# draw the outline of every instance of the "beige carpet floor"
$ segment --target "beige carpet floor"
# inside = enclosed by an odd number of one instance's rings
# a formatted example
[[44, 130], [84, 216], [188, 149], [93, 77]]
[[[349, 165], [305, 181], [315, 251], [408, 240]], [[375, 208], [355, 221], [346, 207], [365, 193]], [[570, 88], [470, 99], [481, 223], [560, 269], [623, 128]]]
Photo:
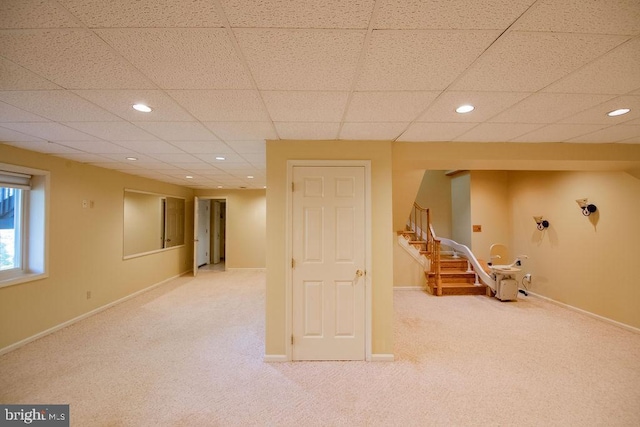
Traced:
[[640, 426], [640, 335], [531, 297], [508, 303], [485, 297], [434, 297], [418, 291], [395, 291], [395, 363], [337, 362], [264, 363], [264, 301], [265, 275], [261, 272], [231, 271], [205, 271], [196, 279], [183, 277], [0, 357], [0, 403], [70, 403], [72, 426]]

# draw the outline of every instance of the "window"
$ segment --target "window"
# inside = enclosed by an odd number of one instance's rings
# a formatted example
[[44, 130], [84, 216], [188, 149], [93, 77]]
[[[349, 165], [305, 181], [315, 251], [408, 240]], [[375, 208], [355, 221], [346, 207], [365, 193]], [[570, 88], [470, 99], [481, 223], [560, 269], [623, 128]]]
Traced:
[[23, 235], [21, 228], [23, 207], [22, 202], [22, 190], [11, 187], [0, 186], [0, 271], [4, 271], [16, 269], [20, 269], [22, 265], [22, 239]]
[[6, 286], [46, 277], [46, 233], [47, 199], [49, 176], [48, 172], [34, 169], [0, 163], [0, 287]]

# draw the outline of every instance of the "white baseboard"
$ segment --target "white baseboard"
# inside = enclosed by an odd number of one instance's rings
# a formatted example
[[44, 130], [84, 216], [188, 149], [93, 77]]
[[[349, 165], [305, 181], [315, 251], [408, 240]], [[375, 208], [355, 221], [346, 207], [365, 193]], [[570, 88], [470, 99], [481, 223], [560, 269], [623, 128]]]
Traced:
[[611, 319], [576, 307], [563, 303], [542, 295], [529, 291], [526, 292], [531, 296], [542, 299], [549, 302], [567, 309], [581, 313], [593, 318], [600, 320], [613, 325], [636, 333], [640, 333], [640, 329], [617, 321]]
[[59, 324], [53, 327], [24, 339], [1, 349], [0, 350], [0, 356], [10, 352], [38, 339], [53, 333], [66, 327], [92, 316], [98, 313], [153, 289], [170, 281], [178, 277], [182, 276], [191, 272], [191, 270], [169, 278], [145, 288], [135, 292], [117, 300]]
[[226, 268], [226, 271], [251, 271], [262, 272], [266, 271], [266, 268]]
[[393, 362], [394, 360], [394, 354], [372, 354], [371, 357], [371, 362]]
[[425, 291], [426, 289], [425, 287], [419, 286], [394, 286], [393, 289], [395, 291], [408, 291], [406, 290], [415, 291]]
[[271, 355], [265, 354], [264, 357], [264, 362], [269, 363], [271, 363], [288, 362], [289, 360], [286, 355]]

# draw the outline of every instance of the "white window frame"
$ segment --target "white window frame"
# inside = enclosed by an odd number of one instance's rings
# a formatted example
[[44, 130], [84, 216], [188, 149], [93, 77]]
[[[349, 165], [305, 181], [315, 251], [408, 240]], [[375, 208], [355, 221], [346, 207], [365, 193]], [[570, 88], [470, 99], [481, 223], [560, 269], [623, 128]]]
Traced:
[[49, 209], [50, 175], [48, 171], [10, 164], [0, 163], [0, 170], [13, 173], [31, 175], [31, 190], [22, 190], [21, 199], [22, 197], [21, 216], [17, 218], [16, 225], [20, 230], [20, 267], [0, 272], [0, 288], [41, 279], [48, 277], [48, 231]]

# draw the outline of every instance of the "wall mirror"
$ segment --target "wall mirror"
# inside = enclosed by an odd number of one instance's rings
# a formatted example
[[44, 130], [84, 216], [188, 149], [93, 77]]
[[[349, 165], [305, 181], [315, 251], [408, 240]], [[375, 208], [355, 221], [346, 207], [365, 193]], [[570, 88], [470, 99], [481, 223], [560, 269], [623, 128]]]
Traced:
[[125, 259], [184, 245], [185, 229], [185, 199], [158, 194], [125, 189], [124, 194], [124, 243], [123, 254]]

